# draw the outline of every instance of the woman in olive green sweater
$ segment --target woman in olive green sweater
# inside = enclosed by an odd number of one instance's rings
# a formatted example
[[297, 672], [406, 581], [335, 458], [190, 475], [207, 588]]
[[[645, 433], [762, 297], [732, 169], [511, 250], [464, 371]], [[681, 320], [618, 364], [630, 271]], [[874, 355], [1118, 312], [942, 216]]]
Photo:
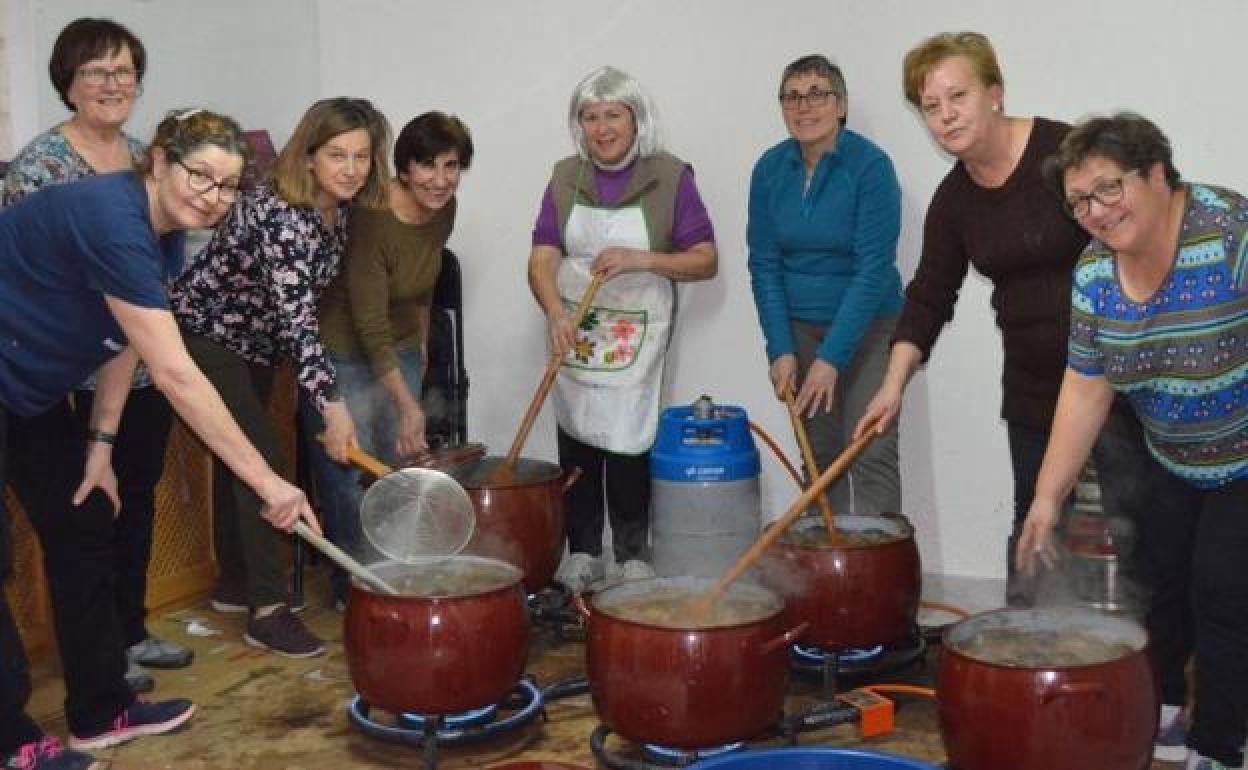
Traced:
[[[470, 166], [474, 147], [467, 129], [457, 117], [430, 111], [411, 120], [397, 137], [394, 153], [397, 176], [390, 181], [388, 208], [377, 210], [356, 209], [351, 214], [347, 251], [341, 273], [322, 295], [319, 311], [322, 341], [338, 376], [338, 385], [356, 426], [359, 447], [393, 466], [426, 449], [424, 413], [420, 405], [421, 384], [427, 363], [427, 341], [432, 293], [441, 268], [441, 253], [453, 229], [460, 173]], [[334, 463], [316, 442], [309, 442], [310, 463], [329, 539], [367, 562], [375, 559], [361, 536], [358, 513], [362, 495], [357, 470]], [[346, 594], [346, 575], [336, 569], [332, 582], [336, 604], [341, 607]], [[304, 408], [302, 413], [308, 435], [321, 432], [317, 410]]]

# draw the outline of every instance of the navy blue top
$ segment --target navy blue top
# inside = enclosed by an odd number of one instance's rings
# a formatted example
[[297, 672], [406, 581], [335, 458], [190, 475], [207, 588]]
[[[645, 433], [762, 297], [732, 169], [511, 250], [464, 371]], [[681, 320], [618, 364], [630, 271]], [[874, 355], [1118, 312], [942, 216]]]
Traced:
[[805, 170], [798, 142], [791, 138], [772, 147], [756, 162], [751, 179], [747, 239], [753, 292], [767, 346], [768, 360], [796, 351], [790, 324], [793, 319], [823, 324], [830, 327], [816, 355], [842, 370], [849, 364], [867, 327], [875, 319], [898, 314], [902, 306], [901, 281], [895, 262], [900, 225], [900, 188], [890, 159], [879, 147], [850, 129], [841, 129], [835, 147], [820, 157], [808, 187], [805, 183]]
[[141, 178], [131, 171], [101, 175], [70, 184], [49, 186], [0, 212], [0, 403], [18, 415], [34, 415], [47, 410], [92, 372], [129, 344], [105, 302], [105, 294], [143, 308], [168, 308], [166, 287], [181, 266], [185, 235], [179, 230], [157, 239], [150, 221], [147, 195]]

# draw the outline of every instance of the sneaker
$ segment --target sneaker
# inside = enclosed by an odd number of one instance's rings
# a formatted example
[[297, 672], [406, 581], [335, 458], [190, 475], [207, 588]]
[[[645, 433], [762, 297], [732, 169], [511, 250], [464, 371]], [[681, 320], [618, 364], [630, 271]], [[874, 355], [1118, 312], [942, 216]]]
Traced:
[[135, 694], [139, 694], [151, 692], [155, 686], [154, 677], [142, 667], [133, 661], [127, 660], [127, 667], [124, 676], [130, 691]]
[[88, 754], [65, 748], [56, 737], [45, 736], [38, 741], [22, 745], [15, 753], [8, 757], [0, 767], [4, 770], [97, 770], [103, 766]]
[[140, 736], [164, 734], [179, 727], [190, 719], [195, 710], [194, 704], [185, 698], [154, 702], [137, 699], [113, 720], [111, 726], [95, 734], [86, 736], [70, 735], [70, 746], [75, 749], [102, 749], [120, 744]]
[[246, 594], [245, 587], [240, 584], [218, 582], [211, 597], [210, 605], [215, 611], [223, 613], [244, 613], [250, 610]]
[[1185, 762], [1189, 757], [1189, 750], [1186, 745], [1186, 724], [1183, 718], [1182, 710], [1179, 706], [1164, 704], [1161, 708], [1158, 731], [1155, 738], [1153, 756], [1155, 760], [1170, 762]]
[[590, 554], [581, 552], [571, 554], [561, 562], [555, 576], [555, 580], [564, 586], [572, 593], [579, 593], [584, 591], [593, 583], [602, 579], [605, 572], [602, 560]]
[[624, 581], [641, 580], [655, 577], [657, 575], [651, 565], [644, 561], [636, 559], [631, 559], [624, 562], [620, 569], [620, 578]]
[[1243, 766], [1232, 767], [1216, 760], [1206, 757], [1195, 752], [1191, 752], [1188, 758], [1186, 766], [1186, 770], [1240, 770]]
[[286, 657], [297, 658], [313, 657], [323, 654], [325, 650], [324, 643], [309, 631], [299, 619], [293, 615], [288, 605], [282, 604], [267, 616], [261, 617], [252, 616], [243, 638], [250, 645], [270, 650]]
[[[252, 609], [247, 597], [245, 586], [219, 583], [215, 589], [209, 604], [215, 611], [230, 614], [239, 614], [248, 612]], [[293, 594], [289, 594], [286, 603], [292, 613], [303, 613], [307, 608], [306, 600], [300, 597], [297, 601]]]
[[172, 641], [160, 639], [149, 635], [141, 641], [127, 648], [127, 658], [132, 663], [144, 666], [163, 669], [173, 669], [186, 667], [192, 662], [193, 652], [185, 646]]

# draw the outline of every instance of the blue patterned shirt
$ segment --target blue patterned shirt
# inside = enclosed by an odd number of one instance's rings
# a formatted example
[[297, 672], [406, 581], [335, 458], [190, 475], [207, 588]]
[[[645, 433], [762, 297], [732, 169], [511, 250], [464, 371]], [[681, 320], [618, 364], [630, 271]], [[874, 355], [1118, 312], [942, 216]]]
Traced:
[[1248, 200], [1234, 191], [1205, 185], [1191, 184], [1175, 260], [1170, 275], [1152, 297], [1139, 303], [1125, 295], [1118, 278], [1115, 255], [1101, 241], [1091, 241], [1076, 266], [1072, 294], [1072, 311], [1068, 365], [1086, 376], [1105, 376], [1113, 388], [1128, 397], [1144, 425], [1152, 452], [1168, 470], [1198, 487], [1210, 488], [1248, 477], [1248, 286], [1244, 285], [1248, 261]]

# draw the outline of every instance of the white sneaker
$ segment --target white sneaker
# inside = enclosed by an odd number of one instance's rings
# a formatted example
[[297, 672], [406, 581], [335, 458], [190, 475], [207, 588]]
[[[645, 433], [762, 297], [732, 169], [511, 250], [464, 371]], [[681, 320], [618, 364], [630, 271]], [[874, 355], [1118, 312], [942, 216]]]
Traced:
[[620, 568], [620, 578], [625, 581], [640, 580], [656, 577], [655, 571], [651, 565], [644, 561], [636, 559], [632, 559], [625, 562]]
[[571, 554], [560, 563], [555, 575], [555, 580], [571, 592], [578, 593], [585, 591], [592, 584], [602, 579], [604, 575], [604, 567], [601, 559], [585, 552], [578, 552]]

